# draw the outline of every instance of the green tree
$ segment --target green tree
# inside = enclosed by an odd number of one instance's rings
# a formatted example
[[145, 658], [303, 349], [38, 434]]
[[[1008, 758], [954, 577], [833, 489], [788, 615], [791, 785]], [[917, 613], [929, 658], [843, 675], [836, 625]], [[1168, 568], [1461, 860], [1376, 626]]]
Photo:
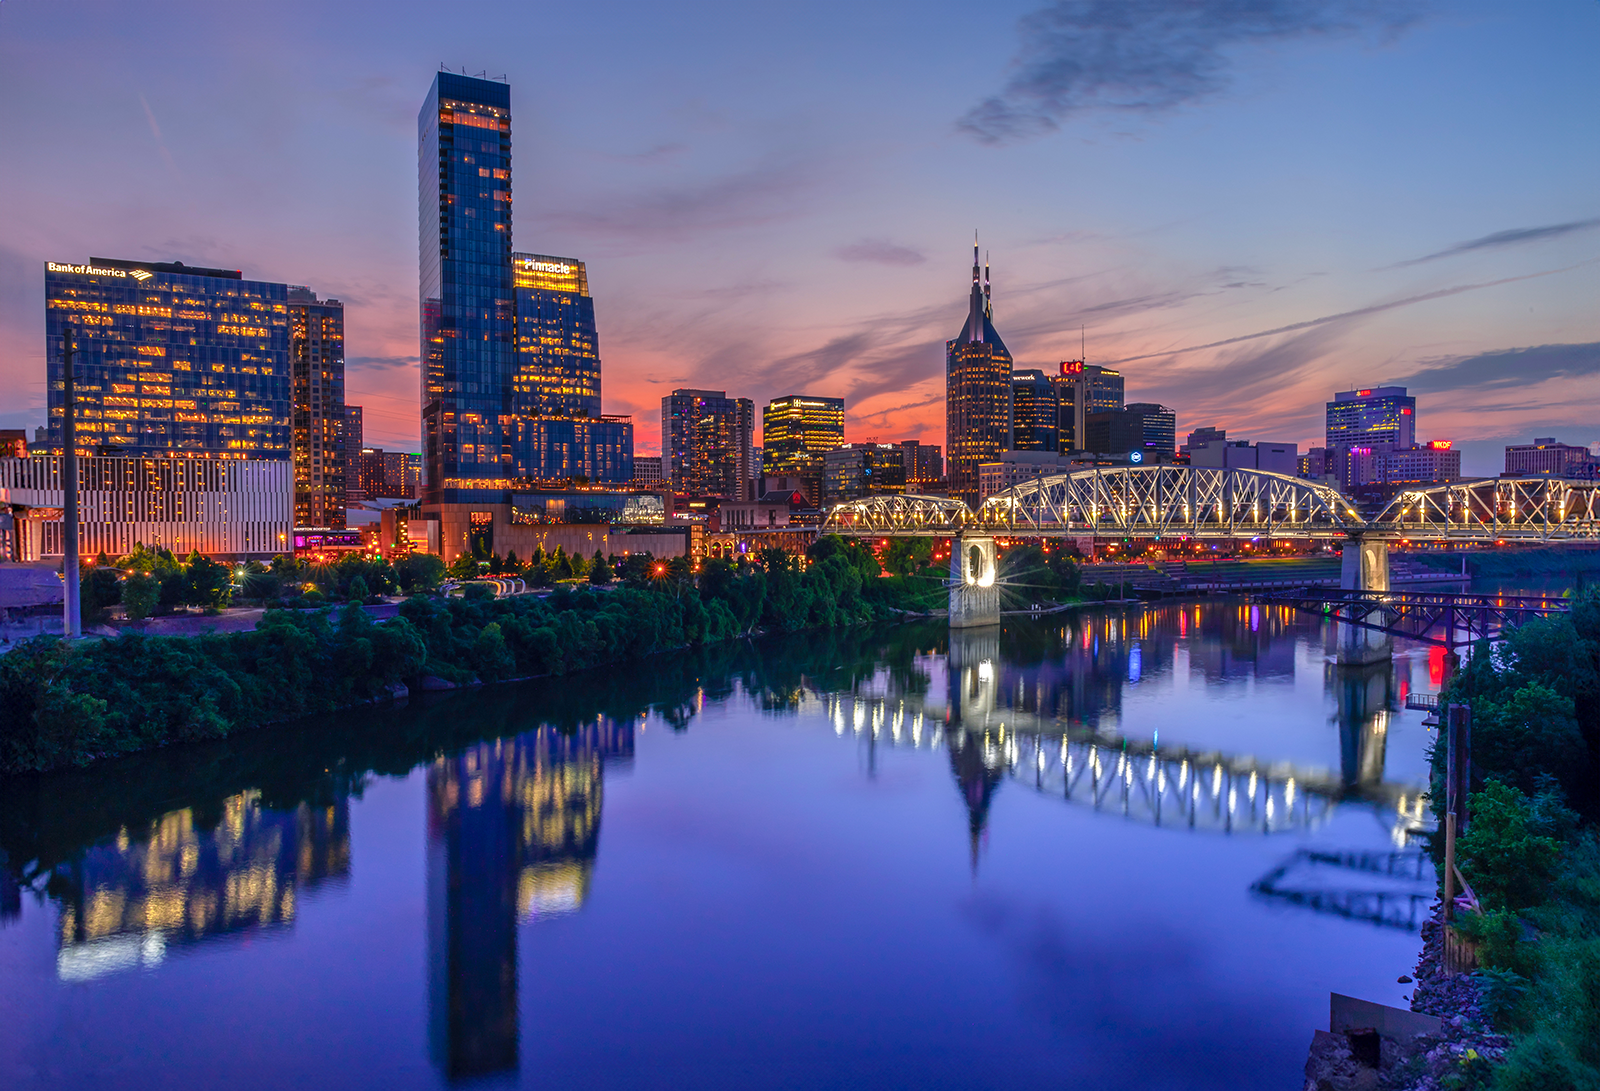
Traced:
[[463, 554], [448, 566], [447, 573], [451, 578], [461, 580], [477, 578], [480, 574], [478, 562], [471, 554]]
[[402, 592], [408, 595], [436, 590], [446, 575], [446, 569], [442, 561], [436, 554], [414, 553], [401, 558], [394, 566], [397, 581]]
[[211, 610], [225, 608], [232, 599], [232, 573], [228, 566], [219, 563], [201, 554], [196, 549], [187, 559], [184, 574], [185, 583], [183, 600], [185, 604]]
[[598, 549], [591, 560], [588, 575], [588, 582], [593, 585], [609, 585], [612, 581], [612, 570], [611, 566], [603, 554]]
[[1490, 779], [1481, 792], [1470, 795], [1470, 824], [1458, 847], [1462, 870], [1482, 902], [1490, 908], [1517, 910], [1538, 904], [1544, 897], [1562, 851], [1558, 837], [1570, 814], [1553, 794], [1533, 798], [1511, 785]]
[[150, 617], [158, 606], [160, 592], [160, 584], [154, 576], [147, 572], [135, 570], [124, 578], [122, 588], [122, 599], [126, 616], [131, 621], [138, 621]]

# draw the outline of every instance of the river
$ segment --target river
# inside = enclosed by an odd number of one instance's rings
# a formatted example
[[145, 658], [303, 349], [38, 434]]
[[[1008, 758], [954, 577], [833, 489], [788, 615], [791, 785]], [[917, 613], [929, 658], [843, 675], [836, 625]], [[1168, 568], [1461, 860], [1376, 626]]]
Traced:
[[1418, 871], [1415, 842], [1430, 734], [1404, 696], [1438, 689], [1440, 653], [1398, 642], [1392, 664], [1359, 669], [1336, 666], [1332, 626], [1281, 608], [1215, 600], [1065, 614], [968, 635], [931, 623], [745, 641], [566, 678], [471, 691], [122, 760], [94, 769], [0, 786], [0, 1084], [9, 1088], [443, 1087], [481, 1078], [531, 1087], [1279, 1088], [1296, 1086], [1313, 1030], [1326, 1025], [1329, 990], [1403, 1005], [1433, 873]]

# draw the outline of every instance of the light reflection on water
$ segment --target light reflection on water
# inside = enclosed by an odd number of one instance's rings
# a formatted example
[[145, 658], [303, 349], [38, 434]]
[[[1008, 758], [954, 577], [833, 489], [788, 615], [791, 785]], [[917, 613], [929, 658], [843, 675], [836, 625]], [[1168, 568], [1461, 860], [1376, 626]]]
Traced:
[[[1394, 981], [1416, 947], [1402, 908], [1423, 879], [1395, 875], [1411, 834], [1427, 825], [1421, 715], [1403, 711], [1408, 689], [1437, 689], [1443, 660], [1404, 646], [1392, 664], [1339, 667], [1331, 627], [1281, 608], [1223, 601], [1082, 614], [973, 633], [926, 625], [738, 644], [558, 681], [509, 687], [137, 759], [26, 785], [1, 799], [1, 968], [26, 1016], [7, 1029], [0, 1069], [15, 1084], [90, 1082], [102, 1065], [196, 1086], [238, 1083], [238, 1055], [195, 1032], [218, 1019], [219, 993], [233, 1000], [230, 1034], [300, 1044], [290, 1051], [253, 1050], [252, 1078], [322, 1082], [381, 1069], [392, 1086], [431, 1086], [487, 1075], [595, 1086], [978, 1085], [1003, 1066], [1017, 1085], [1056, 1085], [1066, 1063], [1097, 1086], [1277, 1086], [1293, 1078], [1331, 988], [1398, 1003]], [[82, 1011], [70, 1051], [52, 1011]]]

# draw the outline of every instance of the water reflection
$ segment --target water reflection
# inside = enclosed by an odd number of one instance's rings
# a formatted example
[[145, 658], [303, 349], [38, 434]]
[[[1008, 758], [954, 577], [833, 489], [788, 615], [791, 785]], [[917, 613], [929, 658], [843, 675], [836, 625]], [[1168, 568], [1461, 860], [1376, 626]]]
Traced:
[[483, 742], [436, 759], [427, 770], [428, 825], [427, 874], [431, 1036], [434, 1061], [452, 1080], [515, 1070], [518, 1063], [517, 925], [577, 910], [586, 898], [598, 847], [605, 764], [633, 758], [632, 724], [602, 719], [567, 733], [548, 727], [510, 738]]

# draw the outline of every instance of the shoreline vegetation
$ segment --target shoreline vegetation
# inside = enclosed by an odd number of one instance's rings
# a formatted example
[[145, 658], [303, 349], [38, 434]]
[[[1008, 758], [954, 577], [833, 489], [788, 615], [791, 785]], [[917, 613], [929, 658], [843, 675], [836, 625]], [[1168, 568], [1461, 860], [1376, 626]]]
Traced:
[[[925, 541], [886, 548], [887, 576], [872, 549], [827, 535], [802, 559], [773, 548], [752, 561], [707, 560], [697, 576], [685, 558], [657, 562], [645, 557], [583, 562], [582, 583], [557, 583], [551, 594], [496, 597], [489, 584], [469, 583], [459, 597], [436, 593], [445, 569], [435, 557], [410, 557], [396, 565], [354, 557], [317, 571], [291, 559], [237, 574], [246, 594], [270, 606], [253, 631], [188, 636], [147, 636], [130, 630], [113, 639], [67, 642], [51, 635], [26, 640], [0, 659], [0, 775], [39, 773], [387, 701], [413, 688], [442, 689], [568, 673], [762, 633], [828, 629], [922, 613], [944, 604], [948, 590]], [[140, 550], [115, 565], [97, 565], [85, 586], [85, 612], [107, 609], [114, 595], [134, 614], [146, 617], [163, 602], [226, 605], [230, 598], [229, 569], [197, 556], [181, 563], [168, 554]], [[1078, 592], [1078, 569], [1066, 556], [1024, 546], [1005, 554], [1001, 582], [1027, 599], [1068, 599]], [[359, 604], [390, 588], [409, 593], [393, 619], [374, 622]], [[346, 599], [344, 607], [315, 609], [335, 596]], [[563, 567], [541, 557], [533, 563], [559, 573]]]
[[[1471, 708], [1471, 789], [1467, 829], [1457, 840], [1457, 863], [1471, 890], [1457, 899], [1453, 928], [1475, 953], [1477, 970], [1453, 976], [1441, 966], [1439, 924], [1433, 923], [1419, 964], [1412, 1008], [1447, 1020], [1447, 1041], [1413, 1063], [1397, 1087], [1557, 1091], [1600, 1088], [1600, 700], [1600, 589], [1592, 585], [1574, 595], [1570, 614], [1529, 623], [1510, 632], [1500, 645], [1480, 644], [1445, 687], [1442, 704], [1463, 703]], [[1443, 798], [1446, 755], [1437, 741], [1431, 756], [1433, 798]], [[1442, 873], [1443, 833], [1433, 838], [1432, 852]]]

